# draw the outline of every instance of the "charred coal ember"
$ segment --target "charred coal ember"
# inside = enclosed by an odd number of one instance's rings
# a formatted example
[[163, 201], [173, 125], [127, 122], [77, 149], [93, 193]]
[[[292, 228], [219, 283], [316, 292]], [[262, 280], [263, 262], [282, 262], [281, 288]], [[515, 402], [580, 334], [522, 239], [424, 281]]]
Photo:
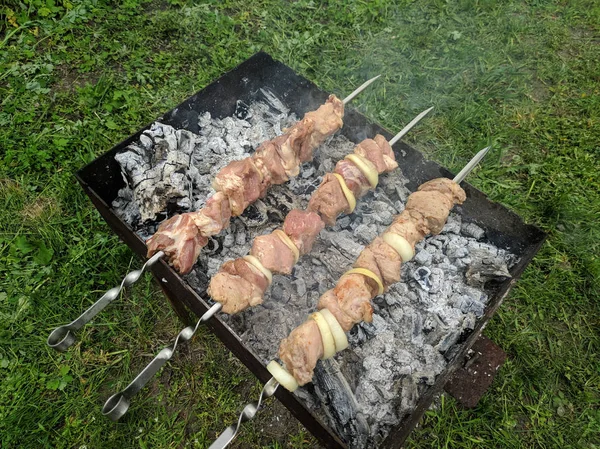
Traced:
[[[329, 360], [318, 362], [313, 383], [293, 393], [326, 422], [352, 447], [376, 447], [394, 425], [413, 411], [420, 396], [433, 384], [484, 312], [495, 281], [505, 279], [516, 260], [513, 255], [489, 243], [484, 230], [474, 223], [463, 223], [460, 214], [451, 213], [441, 233], [417, 244], [415, 258], [402, 266], [402, 281], [392, 286], [387, 294], [375, 298], [373, 322], [356, 325], [348, 335], [350, 347]], [[156, 124], [135, 143], [117, 158], [129, 183], [112, 206], [144, 239], [153, 234], [158, 221], [176, 211], [198, 210], [214, 191], [210, 186], [216, 172], [230, 161], [248, 156], [263, 140], [272, 138], [296, 120], [285, 105], [270, 92], [262, 91], [254, 103], [239, 103], [233, 116], [220, 119], [201, 114], [198, 135]], [[263, 304], [233, 316], [221, 315], [238, 335], [265, 363], [277, 357], [280, 342], [315, 309], [320, 296], [335, 285], [340, 276], [349, 269], [364, 247], [389, 226], [395, 215], [401, 212], [410, 193], [401, 168], [380, 177], [379, 187], [359, 201], [353, 214], [340, 217], [334, 227], [324, 229], [317, 238], [311, 252], [300, 259], [289, 276], [274, 275]], [[299, 175], [285, 184], [273, 187], [209, 243], [191, 273], [183, 277], [198, 293], [204, 293], [210, 280], [225, 261], [247, 255], [254, 237], [268, 233], [281, 226], [287, 213], [294, 208], [303, 209], [324, 175], [332, 171], [337, 161], [352, 151], [356, 143], [336, 134], [316, 151], [313, 161], [303, 164]], [[173, 161], [178, 161], [178, 168], [171, 171]]]

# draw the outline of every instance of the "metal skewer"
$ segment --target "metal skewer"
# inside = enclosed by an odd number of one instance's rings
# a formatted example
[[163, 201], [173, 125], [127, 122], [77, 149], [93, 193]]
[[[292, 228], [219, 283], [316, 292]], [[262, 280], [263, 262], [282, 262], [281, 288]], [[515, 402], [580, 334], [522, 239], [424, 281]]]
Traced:
[[[114, 300], [118, 297], [122, 289], [130, 286], [139, 280], [144, 271], [149, 268], [164, 256], [164, 252], [159, 251], [146, 262], [141, 269], [133, 271], [127, 274], [120, 285], [109, 290], [96, 302], [79, 316], [76, 320], [66, 325], [61, 326], [52, 331], [47, 340], [47, 344], [52, 348], [62, 352], [66, 351], [75, 341], [74, 332], [78, 330], [86, 324], [92, 319]], [[364, 83], [356, 89], [348, 96], [342, 100], [345, 105], [353, 99], [377, 79], [382, 75], [378, 75]]]
[[[199, 320], [195, 326], [188, 326], [181, 331], [176, 338], [174, 344], [161, 350], [157, 355], [124, 390], [111, 396], [103, 406], [102, 413], [114, 421], [118, 420], [126, 413], [132, 399], [158, 371], [174, 354], [179, 340], [187, 341], [191, 339], [199, 327], [206, 322], [221, 310], [221, 304], [217, 303], [208, 310]], [[390, 144], [395, 143], [409, 131], [426, 115], [434, 108], [430, 108], [421, 113], [405, 126], [395, 137], [390, 140]]]
[[342, 100], [344, 105], [345, 105], [351, 101], [367, 87], [381, 76], [382, 75], [379, 75], [367, 81], [360, 86], [352, 92], [352, 93]]
[[81, 315], [69, 324], [61, 326], [52, 331], [47, 340], [47, 344], [52, 348], [62, 352], [66, 351], [75, 341], [75, 337], [73, 333], [81, 328], [100, 312], [109, 304], [119, 296], [121, 290], [132, 285], [140, 279], [145, 270], [155, 264], [164, 254], [161, 250], [146, 262], [140, 269], [129, 272], [124, 278], [120, 285], [109, 290], [96, 302]]
[[[263, 399], [272, 395], [276, 390], [279, 384], [273, 376], [265, 385], [262, 389], [258, 404], [250, 403], [245, 406], [240, 415], [237, 424], [229, 427], [222, 432], [209, 449], [225, 449], [233, 440], [239, 431], [240, 427], [242, 423], [254, 418]], [[479, 151], [459, 173], [452, 181], [459, 183], [463, 181], [474, 168], [483, 158], [491, 148], [490, 146]]]

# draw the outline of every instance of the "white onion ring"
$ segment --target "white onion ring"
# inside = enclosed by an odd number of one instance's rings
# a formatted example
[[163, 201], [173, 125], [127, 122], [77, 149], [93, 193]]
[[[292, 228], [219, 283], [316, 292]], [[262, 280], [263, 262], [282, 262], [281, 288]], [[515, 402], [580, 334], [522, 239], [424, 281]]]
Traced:
[[356, 206], [356, 199], [353, 193], [348, 187], [344, 179], [340, 174], [336, 173], [332, 173], [338, 180], [344, 194], [349, 204], [350, 213], [352, 213]]
[[299, 251], [297, 247], [294, 243], [289, 237], [283, 230], [278, 229], [272, 232], [279, 237], [286, 246], [290, 248], [294, 255], [295, 260], [295, 264], [297, 262], [300, 256]]
[[299, 386], [297, 382], [293, 376], [283, 367], [280, 364], [273, 360], [266, 367], [278, 383], [291, 392], [295, 391]]
[[349, 160], [355, 164], [368, 180], [372, 188], [376, 187], [378, 183], [378, 179], [379, 175], [375, 166], [372, 162], [362, 156], [358, 154], [353, 153], [346, 156], [345, 158]]
[[382, 239], [398, 253], [404, 263], [410, 261], [414, 256], [414, 251], [411, 244], [403, 237], [397, 234], [391, 232], [387, 232], [383, 234]]
[[272, 283], [272, 275], [271, 271], [264, 267], [260, 261], [254, 256], [250, 255], [247, 255], [242, 258], [256, 268], [267, 278], [269, 285]]
[[319, 311], [327, 322], [331, 331], [335, 344], [336, 352], [339, 352], [347, 348], [349, 344], [347, 337], [341, 326], [336, 318], [328, 309], [324, 308]]
[[320, 312], [316, 312], [312, 314], [311, 313], [310, 318], [314, 320], [318, 326], [320, 332], [323, 345], [323, 355], [322, 359], [325, 360], [331, 358], [335, 353], [336, 348], [334, 339], [330, 328], [325, 318], [321, 314]]

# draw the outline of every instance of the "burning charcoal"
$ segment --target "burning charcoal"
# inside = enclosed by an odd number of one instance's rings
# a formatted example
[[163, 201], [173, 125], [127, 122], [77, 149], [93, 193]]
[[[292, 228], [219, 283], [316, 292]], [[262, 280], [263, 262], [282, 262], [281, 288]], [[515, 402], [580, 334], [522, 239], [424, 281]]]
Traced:
[[479, 240], [483, 238], [485, 234], [485, 231], [481, 228], [473, 223], [463, 223], [463, 224], [461, 228], [461, 232], [465, 235], [475, 238], [477, 240]]
[[429, 293], [438, 293], [441, 289], [444, 282], [444, 272], [441, 268], [435, 267], [430, 270], [430, 274], [429, 279], [430, 284]]
[[367, 422], [358, 405], [358, 402], [347, 381], [342, 374], [336, 362], [332, 360], [327, 360], [317, 364], [313, 381], [316, 394], [323, 403], [328, 404], [327, 410], [332, 419], [338, 432], [346, 441], [351, 442], [352, 447], [363, 447], [369, 434], [369, 427]]
[[204, 134], [203, 129], [209, 127], [211, 124], [212, 118], [210, 113], [209, 112], [205, 112], [205, 113], [199, 116], [198, 124], [199, 124], [201, 134]]
[[229, 248], [233, 246], [235, 241], [235, 236], [232, 234], [228, 234], [224, 237], [223, 241], [223, 245], [225, 248]]
[[461, 328], [463, 332], [467, 330], [472, 330], [475, 328], [476, 322], [476, 316], [474, 313], [470, 312], [471, 313], [467, 313], [463, 321]]
[[431, 271], [428, 267], [419, 267], [413, 274], [413, 278], [417, 281], [421, 288], [427, 292], [429, 292], [431, 288], [431, 283], [430, 279]]
[[[362, 224], [355, 229], [354, 233], [354, 237], [364, 242], [371, 242], [378, 235], [378, 231], [376, 227], [372, 225]], [[363, 219], [364, 221], [364, 216]]]
[[435, 381], [436, 375], [433, 371], [429, 370], [425, 370], [427, 371], [418, 371], [413, 373], [412, 376], [414, 380], [415, 383], [423, 383], [427, 385], [434, 385]]
[[299, 278], [294, 281], [296, 287], [296, 291], [298, 295], [298, 296], [303, 297], [306, 293], [306, 284], [304, 280], [305, 279]]
[[467, 283], [472, 286], [483, 288], [486, 282], [494, 280], [495, 281], [502, 281], [506, 279], [510, 279], [512, 277], [505, 264], [494, 265], [490, 265], [479, 263], [480, 264], [472, 263], [469, 267], [466, 273]]
[[237, 118], [242, 120], [248, 118], [249, 118], [249, 106], [242, 101], [241, 100], [237, 100], [236, 104], [236, 108], [234, 114]]
[[426, 251], [420, 251], [415, 255], [414, 259], [415, 263], [416, 263], [423, 266], [427, 266], [431, 265], [432, 261], [432, 254]]
[[440, 353], [446, 352], [451, 346], [455, 344], [461, 334], [457, 330], [452, 330], [445, 335], [444, 335], [440, 341], [435, 347]]
[[309, 167], [304, 167], [301, 173], [302, 178], [307, 179], [313, 177], [313, 176], [315, 172], [315, 167], [312, 165], [307, 166]]
[[140, 142], [143, 146], [145, 149], [149, 150], [154, 144], [154, 143], [153, 139], [149, 136], [145, 134], [141, 134], [143, 135], [140, 135]]
[[451, 259], [455, 259], [462, 258], [467, 256], [469, 252], [467, 248], [463, 246], [454, 246], [450, 247], [450, 245], [447, 251], [447, 256]]
[[407, 377], [402, 380], [401, 400], [401, 404], [400, 408], [403, 415], [410, 413], [414, 410], [418, 399], [418, 393], [417, 386], [414, 382], [411, 377]]
[[451, 213], [448, 218], [445, 226], [442, 231], [443, 234], [460, 234], [461, 230], [461, 224], [462, 220], [460, 215], [453, 213]]
[[344, 216], [337, 221], [337, 226], [343, 229], [348, 227], [350, 223], [351, 220], [349, 216]]

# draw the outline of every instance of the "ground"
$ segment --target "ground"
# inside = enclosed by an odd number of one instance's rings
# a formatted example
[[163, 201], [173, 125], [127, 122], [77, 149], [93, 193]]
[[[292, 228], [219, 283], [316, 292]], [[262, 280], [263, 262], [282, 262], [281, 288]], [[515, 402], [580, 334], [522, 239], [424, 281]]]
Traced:
[[[115, 425], [99, 413], [103, 400], [129, 380], [181, 327], [156, 285], [147, 276], [81, 332], [81, 342], [63, 355], [45, 347], [49, 330], [70, 320], [140, 263], [109, 229], [74, 180], [73, 172], [262, 48], [327, 90], [343, 95], [369, 76], [383, 75], [378, 87], [366, 92], [352, 105], [393, 132], [430, 104], [436, 113], [408, 136], [408, 143], [455, 171], [477, 150], [492, 142], [494, 151], [468, 181], [547, 232], [549, 239], [485, 331], [509, 354], [509, 360], [478, 407], [467, 411], [445, 396], [406, 443], [408, 447], [600, 448], [600, 245], [600, 147], [600, 5], [594, 0], [345, 1], [221, 0], [202, 1], [7, 0], [0, 8], [0, 373], [0, 443], [3, 448], [143, 448], [206, 447], [223, 428], [235, 420], [241, 405], [260, 391], [258, 381], [205, 329], [169, 364], [135, 402], [127, 418]], [[236, 444], [240, 447], [313, 447], [315, 442], [274, 400], [257, 422], [246, 425]]]

